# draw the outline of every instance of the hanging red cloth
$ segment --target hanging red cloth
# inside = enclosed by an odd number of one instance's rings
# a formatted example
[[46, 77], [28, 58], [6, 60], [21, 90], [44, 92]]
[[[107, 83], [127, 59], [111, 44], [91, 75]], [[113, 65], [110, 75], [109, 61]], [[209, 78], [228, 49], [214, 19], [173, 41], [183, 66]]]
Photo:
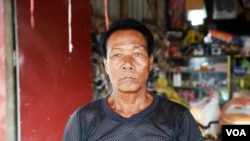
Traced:
[[30, 16], [31, 14], [30, 21], [31, 27], [34, 28], [35, 26], [34, 13], [34, 0], [30, 0]]
[[71, 25], [72, 19], [72, 6], [71, 8], [72, 4], [71, 6], [71, 0], [68, 0], [68, 33], [69, 43], [69, 47], [68, 48], [70, 53], [71, 53], [73, 49], [72, 38], [72, 29]]
[[104, 0], [104, 12], [105, 18], [106, 30], [110, 29], [109, 28], [109, 24], [108, 11], [108, 0]]

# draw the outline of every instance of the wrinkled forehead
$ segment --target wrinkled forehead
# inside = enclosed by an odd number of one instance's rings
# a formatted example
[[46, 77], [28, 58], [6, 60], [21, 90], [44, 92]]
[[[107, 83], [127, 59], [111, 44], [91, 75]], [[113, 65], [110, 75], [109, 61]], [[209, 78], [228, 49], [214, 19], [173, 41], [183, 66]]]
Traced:
[[121, 45], [121, 43], [130, 44], [128, 43], [141, 44], [143, 46], [147, 47], [147, 43], [146, 39], [144, 35], [138, 31], [133, 29], [124, 29], [122, 30], [118, 30], [112, 33], [108, 39], [107, 42], [107, 46], [111, 44], [112, 43], [116, 43], [116, 44], [120, 43]]

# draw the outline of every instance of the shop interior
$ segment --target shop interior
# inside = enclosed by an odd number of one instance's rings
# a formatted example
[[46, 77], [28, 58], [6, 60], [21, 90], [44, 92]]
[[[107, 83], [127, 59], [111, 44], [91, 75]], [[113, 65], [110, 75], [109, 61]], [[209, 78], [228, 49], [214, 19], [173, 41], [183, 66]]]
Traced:
[[[153, 93], [161, 95], [171, 100], [184, 105], [189, 108], [199, 124], [205, 140], [220, 140], [221, 132], [221, 126], [229, 124], [250, 124], [250, 119], [249, 110], [250, 98], [250, 30], [248, 25], [250, 24], [250, 1], [244, 0], [239, 1], [235, 0], [228, 1], [216, 0], [212, 1], [208, 0], [178, 0], [158, 1], [148, 0], [144, 6], [135, 6], [141, 2], [130, 3], [123, 0], [119, 10], [120, 17], [116, 15], [118, 11], [113, 7], [120, 7], [110, 3], [109, 8], [102, 10], [102, 5], [93, 5], [95, 11], [91, 21], [95, 29], [92, 37], [93, 41], [93, 65], [95, 76], [93, 80], [94, 85], [94, 98], [96, 99], [109, 93], [110, 86], [101, 62], [100, 55], [97, 45], [99, 35], [105, 30], [105, 24], [108, 17], [108, 22], [121, 17], [131, 17], [136, 18], [148, 26], [154, 35], [155, 39], [155, 65], [150, 75], [148, 82], [149, 90]], [[135, 15], [127, 9], [133, 7], [140, 9], [147, 8], [146, 12]], [[146, 13], [151, 16], [140, 16]], [[110, 13], [105, 16], [105, 10]]]
[[100, 35], [107, 29], [107, 25], [120, 18], [133, 18], [140, 21], [148, 27], [154, 36], [155, 40], [154, 61], [154, 67], [150, 74], [148, 82], [148, 90], [185, 106], [189, 108], [199, 126], [205, 141], [221, 141], [221, 125], [250, 125], [250, 17], [250, 0], [63, 0], [0, 0], [0, 28], [0, 56], [0, 141], [61, 141], [66, 122], [74, 110], [80, 106], [107, 95], [111, 90], [109, 82], [104, 69], [102, 59], [98, 45]]

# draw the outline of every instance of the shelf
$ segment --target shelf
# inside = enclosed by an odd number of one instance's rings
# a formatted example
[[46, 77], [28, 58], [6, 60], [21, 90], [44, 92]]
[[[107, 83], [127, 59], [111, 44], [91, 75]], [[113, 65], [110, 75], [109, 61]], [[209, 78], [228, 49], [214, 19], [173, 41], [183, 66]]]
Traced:
[[232, 56], [235, 58], [250, 58], [250, 56], [244, 56], [240, 54], [238, 54], [236, 55]]
[[[209, 87], [204, 87], [196, 86], [198, 87], [190, 86], [170, 86], [177, 89], [208, 89], [213, 88], [214, 89], [219, 87], [219, 86], [211, 87], [207, 86]], [[220, 89], [221, 88], [225, 87], [225, 88], [228, 86], [220, 86]]]
[[186, 95], [186, 90], [189, 95], [195, 95], [196, 98], [201, 98], [205, 96], [209, 93], [215, 90], [220, 88], [224, 88], [228, 90], [228, 95], [230, 95], [231, 89], [231, 57], [227, 55], [217, 56], [211, 56], [186, 56], [173, 58], [169, 58], [167, 61], [169, 65], [166, 72], [166, 77], [169, 83], [178, 93], [182, 95]]
[[225, 58], [228, 56], [226, 55], [212, 55], [214, 56], [208, 55], [197, 56], [199, 55], [195, 56], [187, 56], [175, 57], [169, 58], [172, 59], [183, 59], [196, 58]]
[[179, 71], [181, 72], [173, 71], [167, 71], [167, 73], [205, 73], [203, 74], [208, 73], [227, 73], [227, 71], [201, 71], [195, 70], [191, 70], [189, 71]]

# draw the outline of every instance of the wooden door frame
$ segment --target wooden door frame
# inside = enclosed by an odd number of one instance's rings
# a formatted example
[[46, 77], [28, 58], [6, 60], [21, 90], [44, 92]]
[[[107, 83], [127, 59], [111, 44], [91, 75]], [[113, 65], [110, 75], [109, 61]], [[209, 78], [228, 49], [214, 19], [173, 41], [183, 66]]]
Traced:
[[4, 39], [5, 59], [5, 70], [6, 96], [6, 140], [10, 141], [14, 141], [18, 140], [18, 123], [17, 125], [18, 118], [17, 113], [18, 109], [17, 100], [16, 74], [15, 63], [16, 65], [15, 58], [15, 36], [16, 36], [15, 31], [15, 24], [14, 26], [15, 20], [15, 13], [14, 4], [15, 0], [9, 0], [11, 1], [6, 0], [2, 0], [2, 1], [4, 5]]

